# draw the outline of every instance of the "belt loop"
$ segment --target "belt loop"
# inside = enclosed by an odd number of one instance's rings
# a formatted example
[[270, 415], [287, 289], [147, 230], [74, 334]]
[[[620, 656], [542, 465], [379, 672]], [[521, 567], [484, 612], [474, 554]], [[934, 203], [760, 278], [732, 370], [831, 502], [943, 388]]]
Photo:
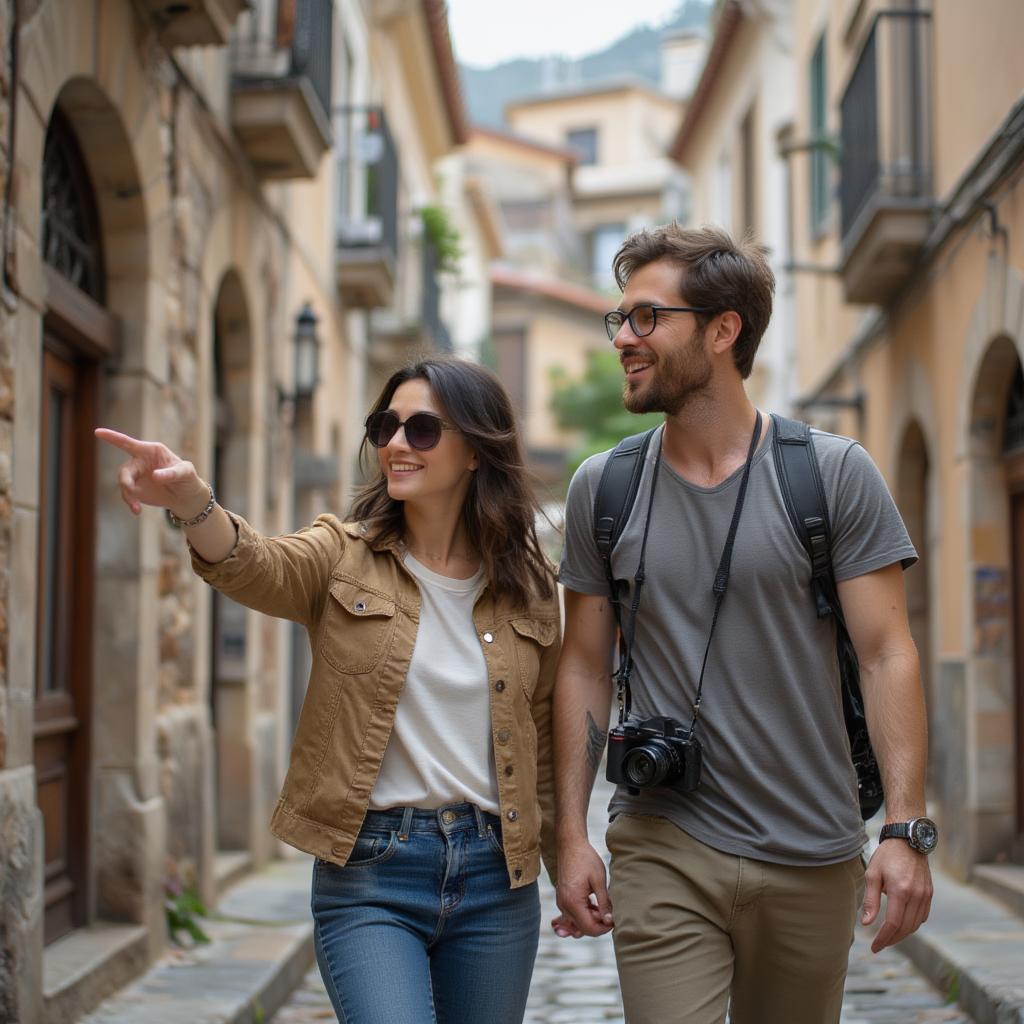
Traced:
[[403, 810], [403, 814], [397, 838], [403, 842], [408, 840], [411, 828], [414, 810], [413, 806], [406, 806]]
[[486, 837], [486, 828], [482, 812], [478, 805], [474, 803], [470, 805], [472, 807], [478, 831], [478, 837], [482, 839]]

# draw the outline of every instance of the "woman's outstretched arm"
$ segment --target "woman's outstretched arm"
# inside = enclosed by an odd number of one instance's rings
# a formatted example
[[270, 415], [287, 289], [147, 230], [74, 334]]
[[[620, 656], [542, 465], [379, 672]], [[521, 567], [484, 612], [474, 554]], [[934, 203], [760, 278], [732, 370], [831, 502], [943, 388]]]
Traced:
[[123, 499], [133, 514], [139, 515], [143, 505], [166, 508], [181, 521], [189, 544], [205, 562], [214, 563], [222, 561], [230, 555], [237, 541], [237, 532], [234, 524], [223, 508], [215, 502], [209, 514], [195, 525], [188, 525], [189, 521], [200, 516], [213, 498], [212, 487], [200, 478], [193, 464], [182, 459], [162, 443], [141, 440], [107, 428], [98, 428], [95, 432], [96, 437], [126, 453], [130, 458], [120, 466], [118, 481]]

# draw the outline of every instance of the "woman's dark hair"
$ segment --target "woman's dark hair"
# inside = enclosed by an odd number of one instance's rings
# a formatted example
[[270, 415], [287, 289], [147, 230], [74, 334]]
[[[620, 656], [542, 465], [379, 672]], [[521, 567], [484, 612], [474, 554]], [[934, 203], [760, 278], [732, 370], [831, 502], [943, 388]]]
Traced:
[[[553, 572], [539, 544], [535, 524], [539, 506], [529, 485], [512, 405], [504, 388], [496, 376], [478, 364], [449, 356], [423, 359], [392, 374], [369, 413], [387, 409], [397, 388], [408, 380], [421, 379], [427, 381], [446, 418], [462, 433], [479, 461], [463, 505], [463, 519], [470, 539], [481, 557], [485, 574], [491, 586], [500, 586], [518, 606], [525, 607], [534, 595], [548, 599], [553, 593]], [[374, 541], [400, 540], [404, 532], [403, 502], [390, 498], [385, 479], [375, 459], [376, 474], [355, 496], [349, 518], [369, 522]], [[367, 467], [367, 442], [364, 438], [360, 451], [360, 462]]]

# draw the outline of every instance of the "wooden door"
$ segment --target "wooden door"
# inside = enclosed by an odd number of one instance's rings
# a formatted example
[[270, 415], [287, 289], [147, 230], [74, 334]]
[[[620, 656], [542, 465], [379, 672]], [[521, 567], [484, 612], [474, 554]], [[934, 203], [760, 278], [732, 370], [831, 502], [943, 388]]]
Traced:
[[44, 820], [44, 940], [48, 943], [85, 922], [88, 910], [86, 898], [91, 650], [92, 538], [92, 430], [95, 365], [83, 360], [51, 333], [45, 337], [41, 402], [40, 487], [38, 554], [37, 659], [34, 725], [34, 752], [38, 803]]

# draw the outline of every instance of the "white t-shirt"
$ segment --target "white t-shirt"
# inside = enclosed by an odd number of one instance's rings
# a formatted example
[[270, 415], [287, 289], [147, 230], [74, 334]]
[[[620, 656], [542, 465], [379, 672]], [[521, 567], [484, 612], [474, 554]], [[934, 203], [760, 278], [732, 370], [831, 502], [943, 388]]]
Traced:
[[497, 782], [492, 747], [488, 672], [472, 616], [474, 603], [483, 585], [482, 569], [465, 581], [436, 574], [406, 552], [404, 564], [418, 581], [422, 601], [418, 632], [404, 688], [398, 704], [394, 724], [369, 805], [376, 810], [403, 805], [429, 809], [467, 800], [494, 814], [499, 811]]

